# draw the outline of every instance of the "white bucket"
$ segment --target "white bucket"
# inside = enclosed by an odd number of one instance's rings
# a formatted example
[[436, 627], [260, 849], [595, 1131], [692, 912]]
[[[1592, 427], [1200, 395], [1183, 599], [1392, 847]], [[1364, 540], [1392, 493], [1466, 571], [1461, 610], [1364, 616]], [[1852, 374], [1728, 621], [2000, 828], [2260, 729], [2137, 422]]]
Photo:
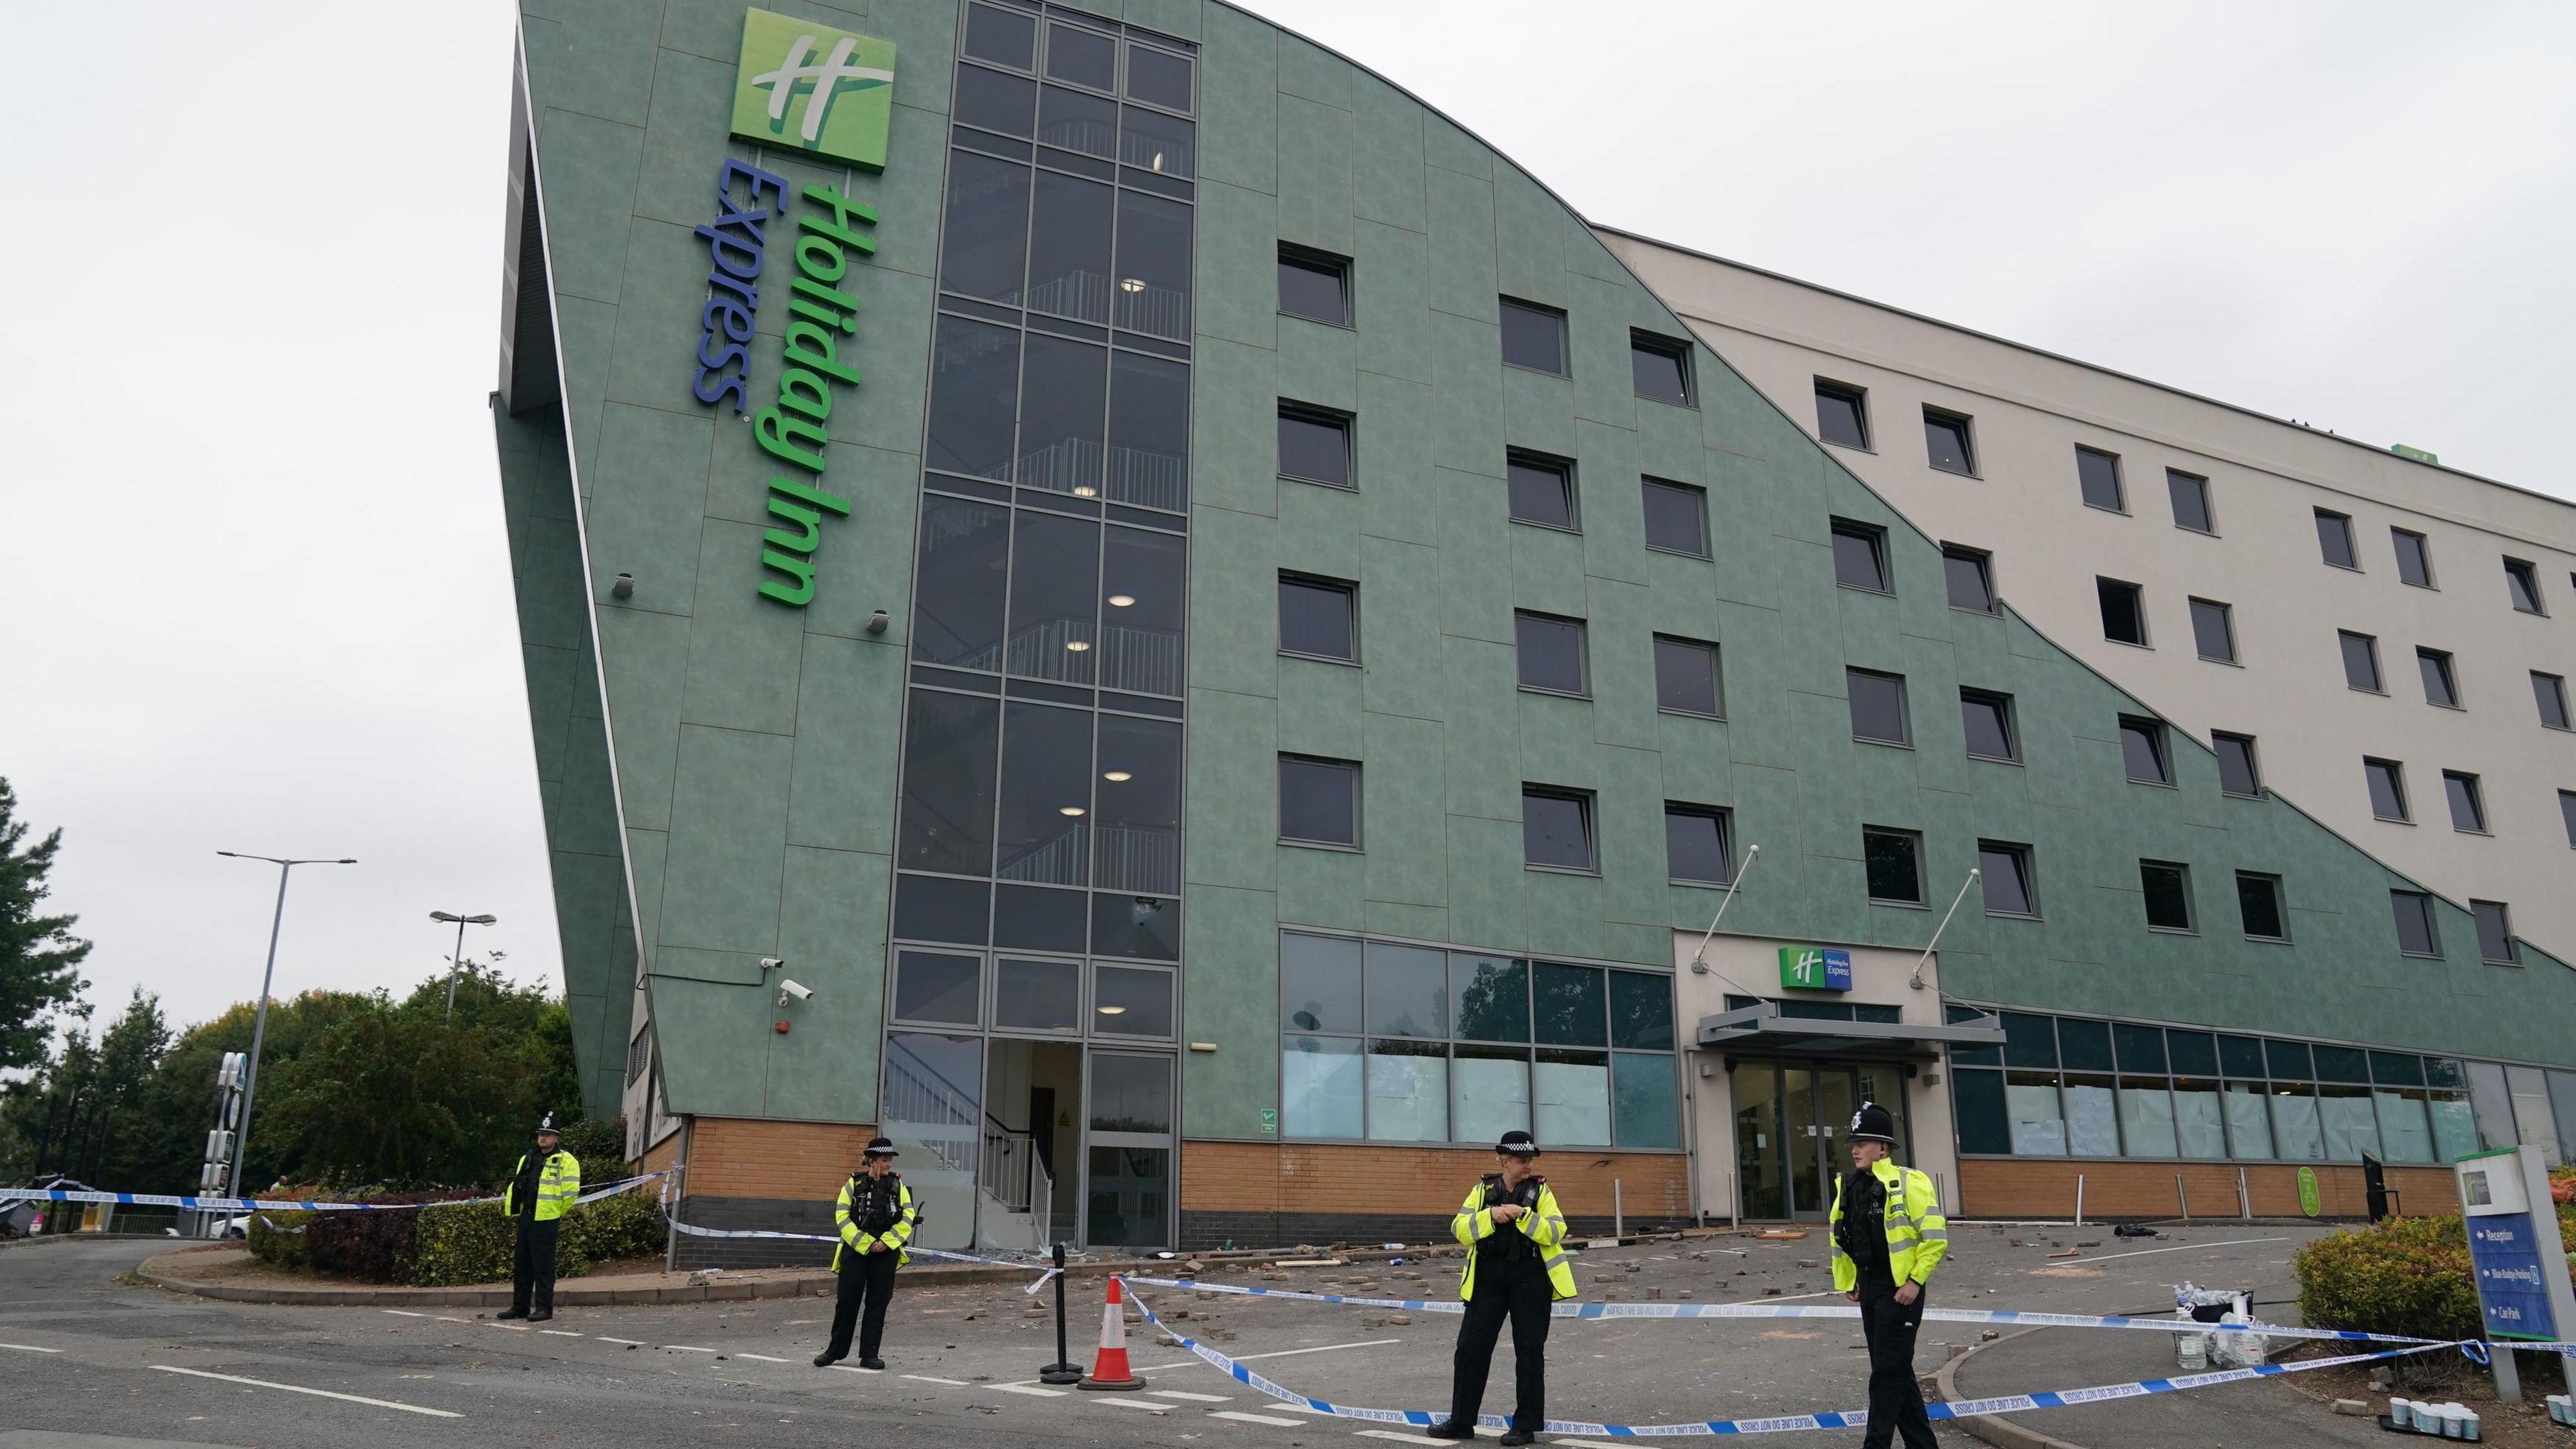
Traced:
[[2438, 1420], [2441, 1437], [2454, 1440], [2463, 1438], [2465, 1429], [2465, 1410], [2463, 1406], [2453, 1403], [2446, 1403], [2438, 1407]]
[[2464, 1441], [2475, 1442], [2482, 1441], [2482, 1417], [2474, 1410], [2462, 1408], [2461, 1413], [2462, 1432], [2461, 1436]]
[[2392, 1397], [2389, 1401], [2388, 1416], [2393, 1427], [2401, 1429], [2411, 1429], [2413, 1425], [2410, 1401], [2401, 1397]]

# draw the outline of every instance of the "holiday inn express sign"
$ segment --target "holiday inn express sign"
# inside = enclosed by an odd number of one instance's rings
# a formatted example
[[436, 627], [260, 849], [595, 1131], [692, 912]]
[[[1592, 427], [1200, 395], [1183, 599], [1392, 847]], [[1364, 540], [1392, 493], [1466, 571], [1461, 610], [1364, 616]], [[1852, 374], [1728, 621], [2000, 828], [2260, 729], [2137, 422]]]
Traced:
[[894, 43], [751, 8], [746, 13], [735, 84], [731, 130], [736, 137], [881, 171], [886, 160], [896, 51]]

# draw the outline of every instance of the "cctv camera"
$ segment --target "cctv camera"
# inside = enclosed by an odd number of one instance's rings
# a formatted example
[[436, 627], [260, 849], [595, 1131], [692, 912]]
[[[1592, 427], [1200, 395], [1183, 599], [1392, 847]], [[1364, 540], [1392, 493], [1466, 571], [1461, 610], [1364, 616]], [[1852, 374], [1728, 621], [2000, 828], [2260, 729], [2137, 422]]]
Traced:
[[782, 978], [781, 987], [781, 1005], [789, 996], [801, 1001], [809, 999], [813, 994], [811, 989], [791, 979]]
[[770, 970], [782, 968], [786, 964], [784, 958], [772, 957], [761, 957], [758, 963], [760, 969], [765, 973]]

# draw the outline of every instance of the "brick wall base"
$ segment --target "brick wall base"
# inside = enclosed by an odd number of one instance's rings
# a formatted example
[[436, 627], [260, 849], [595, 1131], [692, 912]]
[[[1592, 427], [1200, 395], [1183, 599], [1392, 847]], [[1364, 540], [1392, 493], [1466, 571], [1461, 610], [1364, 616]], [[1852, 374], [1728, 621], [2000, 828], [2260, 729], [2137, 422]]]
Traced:
[[[2057, 1218], [2074, 1213], [2077, 1175], [2083, 1178], [2085, 1219], [2178, 1219], [2187, 1205], [2193, 1218], [2239, 1217], [2236, 1164], [2017, 1158], [2001, 1159], [1966, 1158], [1959, 1163], [1959, 1214], [1995, 1218]], [[2412, 1215], [2458, 1212], [2455, 1177], [2448, 1168], [2392, 1167], [2385, 1169], [2392, 1210]], [[2250, 1163], [2242, 1165], [2254, 1217], [2304, 1217], [2298, 1193], [2296, 1164]], [[2367, 1218], [2365, 1180], [2358, 1164], [2312, 1164], [2319, 1185], [2320, 1218]]]
[[[1300, 1243], [1365, 1242], [1448, 1243], [1452, 1217], [1470, 1184], [1494, 1168], [1490, 1149], [1437, 1146], [1386, 1146], [1193, 1140], [1183, 1144], [1180, 1236], [1182, 1249], [1292, 1246]], [[1589, 1149], [1549, 1153], [1538, 1161], [1575, 1233], [1606, 1236], [1613, 1224], [1614, 1185], [1627, 1228], [1634, 1232], [1681, 1226], [1690, 1220], [1687, 1159], [1678, 1154], [1626, 1153]]]

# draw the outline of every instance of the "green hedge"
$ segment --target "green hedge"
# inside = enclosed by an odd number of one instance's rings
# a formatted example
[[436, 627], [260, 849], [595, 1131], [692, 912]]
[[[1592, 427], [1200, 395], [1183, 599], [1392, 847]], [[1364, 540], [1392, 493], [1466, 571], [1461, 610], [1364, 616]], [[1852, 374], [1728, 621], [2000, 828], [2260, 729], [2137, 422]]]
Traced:
[[[2306, 1325], [2449, 1340], [2484, 1336], [2462, 1216], [2393, 1217], [2371, 1228], [2337, 1233], [2302, 1247], [2292, 1261], [2301, 1286], [2299, 1305]], [[2576, 1254], [2576, 1204], [2558, 1209], [2561, 1240]]]
[[317, 1214], [299, 1211], [254, 1212], [249, 1217], [247, 1245], [255, 1257], [283, 1268], [302, 1269], [306, 1262], [307, 1222]]
[[[516, 1234], [498, 1203], [427, 1206], [415, 1212], [351, 1213], [270, 1212], [252, 1214], [247, 1247], [259, 1259], [292, 1270], [328, 1271], [366, 1281], [439, 1287], [509, 1280]], [[603, 1262], [660, 1255], [668, 1228], [651, 1183], [617, 1195], [575, 1207], [562, 1220], [557, 1253], [558, 1276], [581, 1276]]]

